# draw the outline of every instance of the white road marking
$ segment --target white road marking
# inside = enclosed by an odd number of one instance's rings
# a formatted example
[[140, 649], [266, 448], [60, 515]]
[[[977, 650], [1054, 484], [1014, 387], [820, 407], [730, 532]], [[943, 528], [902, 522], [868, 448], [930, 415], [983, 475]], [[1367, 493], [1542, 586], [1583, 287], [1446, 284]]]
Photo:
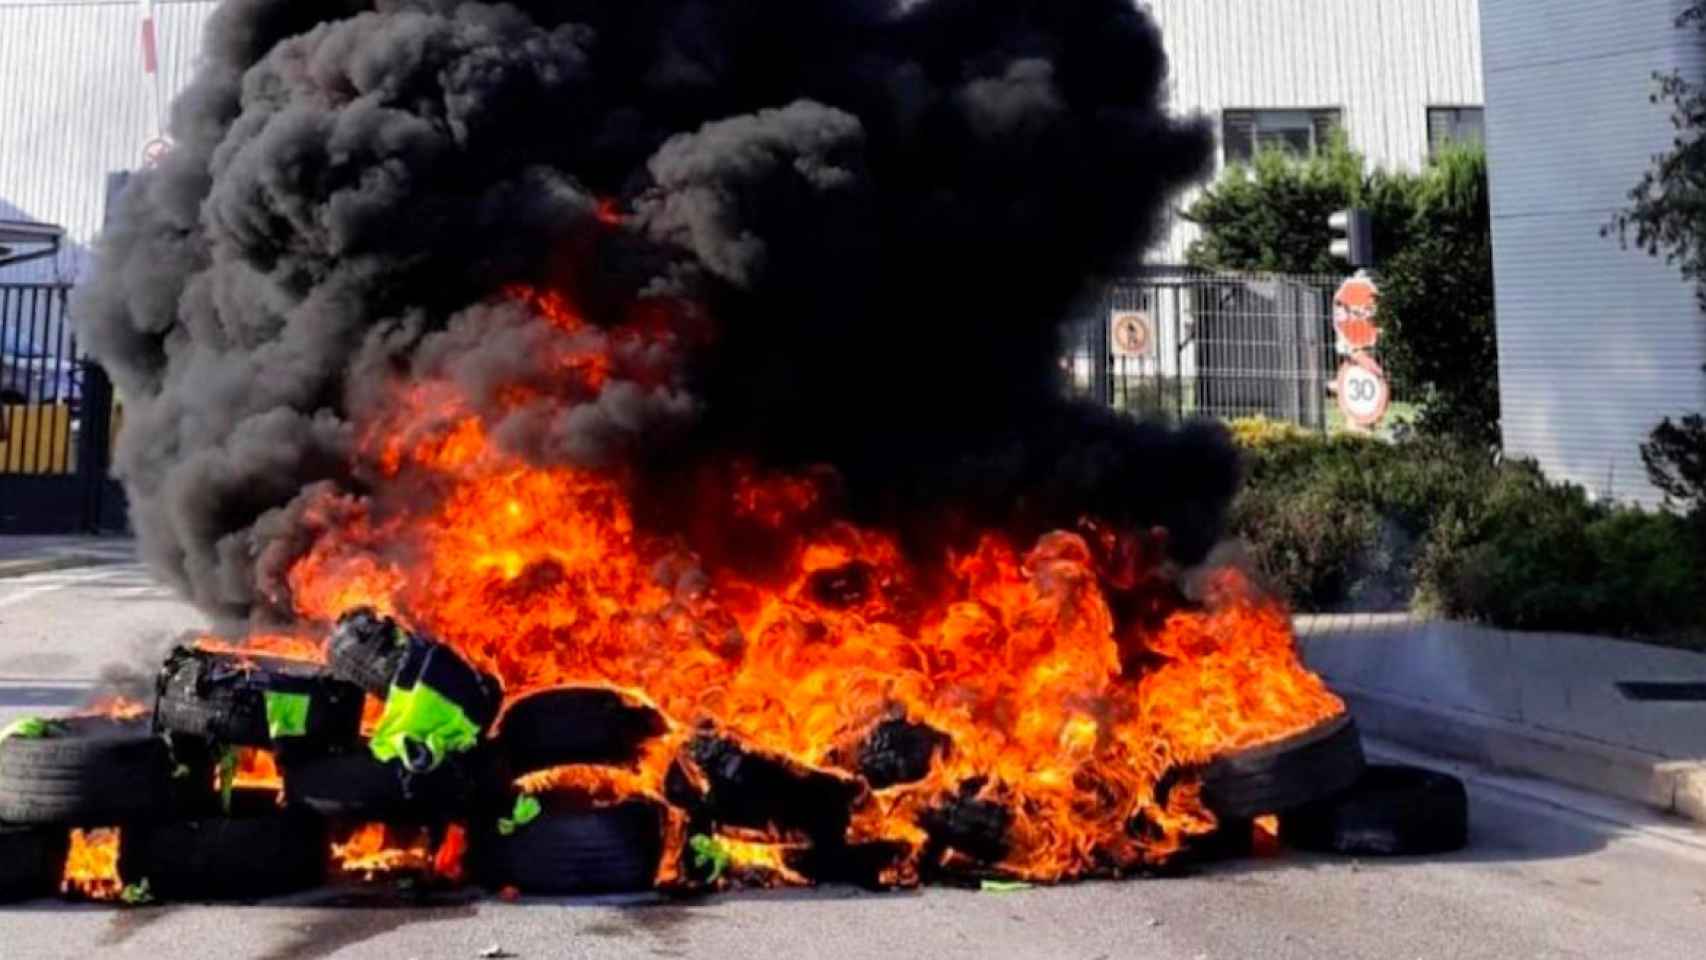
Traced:
[[15, 578], [12, 583], [27, 584], [24, 589], [0, 598], [0, 607], [10, 606], [41, 595], [70, 587], [107, 580], [114, 577], [132, 575], [134, 571], [119, 567], [106, 567], [75, 576], [44, 575], [40, 578], [32, 577]]

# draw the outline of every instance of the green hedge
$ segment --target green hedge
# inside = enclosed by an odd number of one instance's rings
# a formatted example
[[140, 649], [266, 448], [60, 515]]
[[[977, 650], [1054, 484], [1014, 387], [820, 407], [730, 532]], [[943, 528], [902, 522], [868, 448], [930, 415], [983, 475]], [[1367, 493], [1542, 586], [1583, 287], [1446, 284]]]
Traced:
[[1413, 439], [1395, 444], [1349, 436], [1327, 438], [1243, 423], [1233, 429], [1247, 456], [1247, 482], [1232, 511], [1234, 529], [1267, 582], [1302, 611], [1393, 610], [1412, 608], [1511, 628], [1600, 633], [1706, 648], [1706, 520], [1594, 503], [1577, 487], [1551, 483], [1529, 462], [1497, 462], [1487, 451], [1442, 440]]

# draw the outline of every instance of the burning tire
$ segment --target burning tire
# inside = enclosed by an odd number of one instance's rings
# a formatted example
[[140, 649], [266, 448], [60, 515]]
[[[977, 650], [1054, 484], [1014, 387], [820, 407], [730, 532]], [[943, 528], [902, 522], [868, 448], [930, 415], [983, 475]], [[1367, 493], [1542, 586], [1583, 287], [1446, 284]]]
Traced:
[[0, 822], [19, 825], [106, 826], [163, 817], [182, 806], [186, 792], [173, 782], [173, 765], [165, 743], [151, 733], [145, 723], [118, 721], [102, 717], [81, 717], [52, 722], [41, 735], [16, 735], [0, 740]]
[[1329, 799], [1316, 802], [1280, 819], [1282, 840], [1299, 849], [1359, 856], [1390, 856], [1446, 853], [1466, 846], [1468, 826], [1467, 793], [1461, 781], [1451, 775], [1414, 767], [1372, 764], [1348, 791]]
[[478, 868], [483, 881], [491, 887], [513, 886], [524, 893], [550, 895], [635, 892], [653, 887], [663, 851], [663, 813], [654, 803], [630, 802], [607, 808], [546, 812], [507, 835], [495, 831], [485, 836], [476, 849]]
[[305, 755], [299, 752], [287, 752], [280, 757], [287, 803], [326, 817], [374, 820], [397, 818], [408, 820], [431, 819], [467, 811], [498, 787], [487, 775], [489, 764], [480, 750], [471, 756], [453, 758], [430, 773], [412, 773], [396, 762], [380, 762], [365, 750], [355, 750]]
[[408, 636], [391, 618], [381, 617], [369, 608], [359, 608], [341, 617], [329, 643], [328, 669], [335, 678], [351, 683], [370, 693], [381, 696], [387, 693], [403, 662], [407, 650]]
[[1365, 762], [1357, 726], [1347, 714], [1283, 741], [1228, 756], [1209, 765], [1202, 775], [1202, 798], [1206, 807], [1221, 819], [1245, 819], [1295, 810], [1312, 802], [1338, 794], [1353, 785], [1364, 770]]
[[544, 691], [518, 700], [505, 711], [499, 720], [496, 738], [511, 772], [521, 774], [569, 764], [628, 765], [638, 759], [646, 743], [665, 732], [667, 723], [659, 712], [648, 706], [632, 703], [613, 690], [594, 688], [579, 688]]
[[205, 738], [224, 745], [270, 747], [283, 738], [318, 743], [350, 743], [358, 737], [364, 693], [355, 686], [335, 680], [320, 666], [275, 658], [242, 656], [182, 648], [173, 652], [158, 675], [155, 726], [159, 731]]
[[68, 833], [63, 829], [32, 829], [0, 828], [0, 903], [48, 897], [58, 890], [68, 845]]
[[316, 886], [324, 879], [326, 836], [323, 823], [316, 818], [279, 810], [270, 791], [239, 791], [233, 798], [232, 815], [127, 828], [121, 834], [119, 874], [132, 882], [147, 881], [150, 892], [164, 899], [195, 900], [249, 900], [295, 892]]

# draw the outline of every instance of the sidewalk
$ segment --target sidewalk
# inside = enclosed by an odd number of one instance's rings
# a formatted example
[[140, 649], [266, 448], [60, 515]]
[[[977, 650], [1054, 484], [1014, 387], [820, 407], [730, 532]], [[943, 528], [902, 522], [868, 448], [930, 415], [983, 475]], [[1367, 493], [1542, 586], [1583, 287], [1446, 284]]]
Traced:
[[125, 537], [69, 536], [0, 536], [0, 579], [56, 570], [130, 561], [135, 559], [135, 541]]
[[[1304, 659], [1346, 699], [1364, 732], [1422, 751], [1543, 778], [1640, 803], [1706, 823], [1706, 699], [1635, 700], [1620, 689], [1618, 683], [1706, 684], [1706, 655], [1578, 635], [1517, 633], [1445, 621], [1422, 621], [1402, 615], [1298, 616], [1296, 626]], [[1674, 686], [1658, 692], [1680, 698], [1701, 692]]]

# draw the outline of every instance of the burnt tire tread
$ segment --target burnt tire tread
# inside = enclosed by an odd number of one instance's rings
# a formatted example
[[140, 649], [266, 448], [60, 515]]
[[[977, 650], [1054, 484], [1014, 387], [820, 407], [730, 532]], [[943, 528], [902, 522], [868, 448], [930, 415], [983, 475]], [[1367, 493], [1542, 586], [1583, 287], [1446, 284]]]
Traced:
[[166, 744], [150, 733], [145, 723], [123, 724], [95, 718], [71, 719], [67, 732], [44, 738], [11, 737], [0, 742], [0, 823], [49, 826], [104, 826], [169, 815], [181, 799], [171, 780], [172, 766]]
[[1358, 780], [1366, 765], [1359, 734], [1353, 719], [1346, 715], [1276, 743], [1230, 755], [1207, 766], [1202, 776], [1202, 799], [1205, 806], [1221, 819], [1246, 819], [1288, 812], [1344, 791]]
[[282, 812], [250, 817], [219, 817], [127, 828], [121, 835], [120, 873], [129, 883], [147, 879], [152, 894], [165, 900], [250, 900], [293, 893], [319, 886], [325, 875], [326, 832], [323, 821], [310, 816]]
[[326, 817], [381, 817], [399, 812], [407, 805], [399, 769], [378, 761], [365, 752], [349, 752], [283, 759], [282, 768], [288, 802]]
[[478, 861], [485, 883], [495, 888], [512, 886], [526, 894], [557, 895], [636, 892], [653, 887], [662, 853], [662, 812], [652, 803], [632, 802], [608, 808], [545, 814], [506, 837], [493, 832], [485, 837]]
[[507, 767], [517, 775], [569, 764], [627, 765], [637, 761], [647, 743], [666, 732], [668, 722], [654, 709], [630, 703], [613, 691], [589, 688], [550, 690], [532, 694], [512, 704], [500, 718], [496, 738]]
[[1370, 765], [1354, 786], [1336, 796], [1309, 805], [1281, 819], [1282, 839], [1299, 850], [1357, 856], [1399, 856], [1449, 853], [1463, 848], [1468, 842], [1468, 797], [1462, 781], [1446, 773], [1401, 765]]
[[62, 829], [44, 828], [0, 828], [0, 903], [16, 902], [50, 896], [57, 892], [68, 847], [68, 832]]

